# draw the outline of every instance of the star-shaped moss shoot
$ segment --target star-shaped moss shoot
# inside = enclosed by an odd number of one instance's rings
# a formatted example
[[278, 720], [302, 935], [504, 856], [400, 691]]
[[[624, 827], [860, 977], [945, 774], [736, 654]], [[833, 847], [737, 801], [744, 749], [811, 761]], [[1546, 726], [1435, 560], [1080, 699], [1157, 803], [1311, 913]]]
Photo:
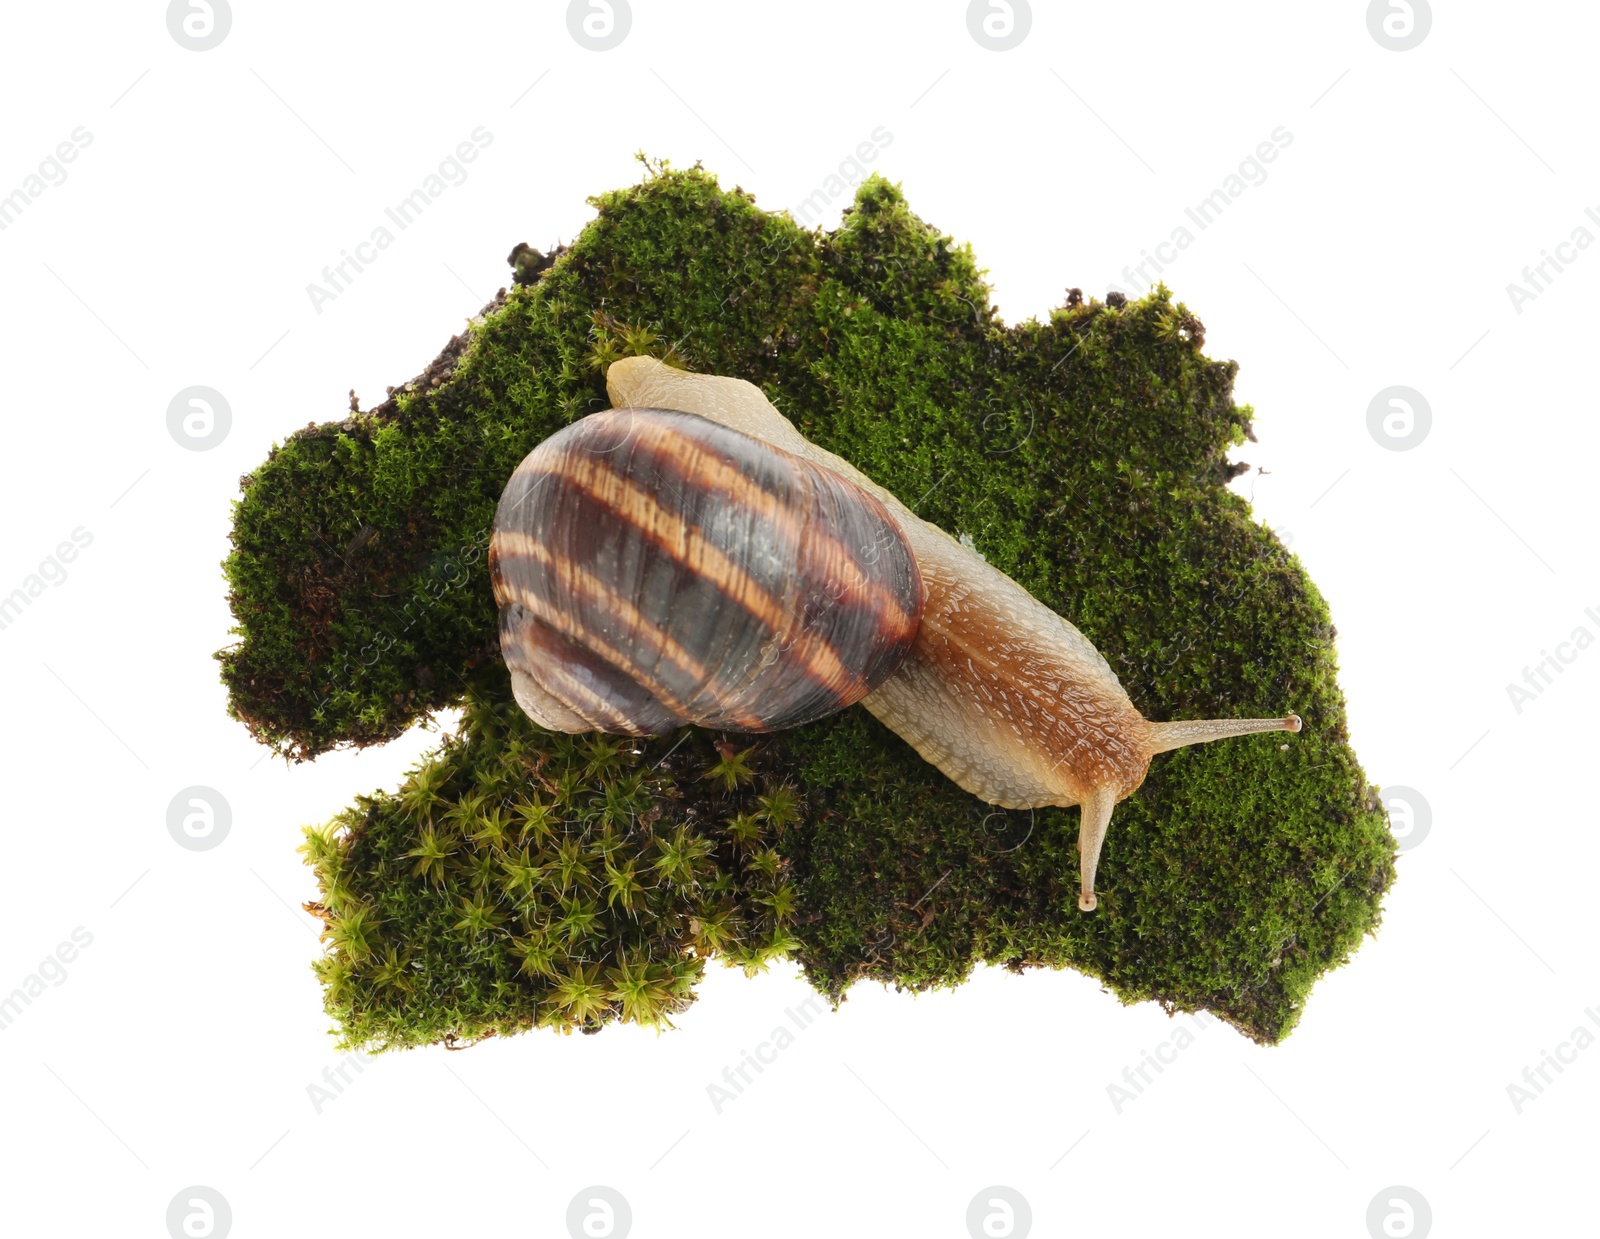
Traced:
[[[914, 990], [962, 982], [976, 963], [1073, 968], [1098, 978], [1123, 1001], [1211, 1011], [1261, 1043], [1277, 1042], [1296, 1024], [1314, 982], [1376, 928], [1396, 851], [1382, 808], [1349, 747], [1328, 610], [1302, 567], [1229, 489], [1228, 449], [1249, 437], [1252, 410], [1231, 399], [1235, 364], [1205, 358], [1201, 322], [1162, 287], [1140, 301], [1106, 305], [1072, 292], [1044, 322], [1000, 323], [971, 253], [923, 223], [885, 180], [867, 180], [835, 233], [809, 232], [701, 172], [653, 168], [642, 184], [592, 199], [599, 214], [570, 247], [548, 256], [517, 246], [515, 279], [424, 372], [375, 409], [294, 433], [243, 483], [226, 570], [239, 641], [219, 654], [233, 716], [290, 759], [387, 741], [436, 710], [464, 706], [461, 726], [395, 790], [366, 797], [307, 839], [329, 945], [317, 967], [345, 1043], [375, 1048], [462, 1041], [539, 1026], [594, 1031], [613, 1019], [667, 1027], [712, 956], [754, 972], [787, 955], [832, 999], [863, 977]], [[1291, 702], [1305, 726], [1290, 746], [1271, 733], [1165, 754], [1118, 812], [1098, 868], [1099, 912], [1077, 910], [1077, 809], [999, 810], [960, 790], [859, 706], [800, 729], [753, 738], [685, 730], [650, 740], [546, 734], [516, 709], [500, 653], [485, 556], [495, 504], [516, 463], [546, 436], [607, 403], [603, 373], [616, 357], [644, 354], [756, 383], [811, 440], [840, 455], [1070, 619], [1099, 648], [1146, 719], [1270, 716]]]

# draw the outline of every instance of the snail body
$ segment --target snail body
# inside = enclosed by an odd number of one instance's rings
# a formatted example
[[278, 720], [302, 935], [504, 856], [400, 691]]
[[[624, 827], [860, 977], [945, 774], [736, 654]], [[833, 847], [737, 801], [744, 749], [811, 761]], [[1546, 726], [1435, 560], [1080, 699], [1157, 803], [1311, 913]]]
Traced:
[[[690, 374], [645, 357], [615, 361], [606, 376], [614, 406], [682, 410], [727, 428], [840, 478], [883, 510], [899, 536], [884, 541], [907, 547], [922, 590], [920, 614], [905, 655], [859, 701], [962, 789], [1000, 807], [1081, 806], [1079, 909], [1094, 910], [1098, 859], [1114, 805], [1141, 786], [1154, 754], [1187, 745], [1256, 732], [1300, 729], [1299, 717], [1150, 723], [1137, 711], [1106, 660], [1073, 625], [944, 531], [914, 515], [901, 501], [834, 454], [811, 443], [750, 383], [731, 378]], [[496, 594], [502, 606], [502, 647], [517, 679], [514, 647], [506, 644], [505, 599]]]
[[518, 701], [533, 720], [552, 730], [652, 735], [686, 724], [763, 733], [813, 721], [853, 704], [886, 680], [909, 654], [921, 614], [922, 588], [916, 560], [881, 501], [826, 468], [691, 412], [618, 407], [581, 419], [539, 444], [518, 467], [500, 499], [490, 549], [490, 574], [500, 611], [501, 644]]

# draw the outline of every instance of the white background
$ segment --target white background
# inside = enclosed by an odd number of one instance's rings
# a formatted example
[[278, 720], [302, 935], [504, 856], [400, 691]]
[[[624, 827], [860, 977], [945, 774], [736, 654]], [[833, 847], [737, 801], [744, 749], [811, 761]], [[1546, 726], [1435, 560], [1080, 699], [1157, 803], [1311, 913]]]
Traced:
[[[6, 791], [0, 993], [21, 982], [78, 925], [94, 940], [0, 1037], [7, 1233], [163, 1236], [173, 1195], [198, 1183], [227, 1198], [234, 1234], [565, 1235], [567, 1202], [592, 1183], [627, 1196], [635, 1235], [966, 1235], [968, 1201], [996, 1183], [1028, 1199], [1035, 1233], [1367, 1236], [1368, 1202], [1393, 1184], [1422, 1194], [1439, 1236], [1589, 1233], [1600, 1047], [1587, 1050], [1518, 1114], [1506, 1089], [1600, 1008], [1593, 916], [1596, 649], [1518, 713], [1505, 689], [1600, 606], [1594, 551], [1594, 249], [1517, 312], [1506, 287], [1597, 210], [1591, 5], [1438, 4], [1421, 45], [1398, 53], [1369, 35], [1364, 3], [1035, 4], [1031, 32], [1014, 51], [988, 51], [968, 33], [964, 4], [634, 2], [631, 33], [614, 51], [591, 52], [568, 35], [564, 4], [235, 4], [230, 35], [212, 51], [185, 50], [151, 3], [6, 6], [0, 86], [0, 195], [17, 188], [78, 125], [93, 142], [0, 236], [5, 427], [0, 594], [19, 586], [76, 526], [94, 541], [0, 638]], [[396, 779], [434, 735], [286, 769], [228, 719], [211, 652], [229, 640], [221, 570], [236, 482], [290, 432], [412, 377], [507, 278], [511, 245], [569, 242], [593, 215], [585, 196], [637, 181], [633, 150], [706, 166], [769, 209], [797, 208], [878, 125], [893, 135], [877, 164], [925, 219], [973, 246], [1007, 322], [1046, 315], [1072, 285], [1102, 297], [1279, 125], [1293, 142], [1165, 274], [1170, 288], [1206, 321], [1210, 356], [1236, 359], [1260, 440], [1235, 455], [1265, 468], [1234, 483], [1300, 555], [1333, 609], [1355, 750], [1375, 782], [1414, 787], [1431, 806], [1432, 832], [1402, 856], [1379, 935], [1317, 986], [1298, 1030], [1270, 1050], [1214, 1024], [1120, 1114], [1106, 1088], [1179, 1027], [1152, 1004], [1127, 1008], [1076, 973], [980, 973], [960, 990], [916, 997], [860, 985], [718, 1114], [705, 1090], [810, 992], [791, 967], [753, 981], [717, 968], [673, 1034], [616, 1026], [593, 1038], [528, 1035], [453, 1055], [436, 1048], [375, 1059], [318, 1113], [307, 1090], [335, 1060], [310, 960], [319, 951], [299, 828]], [[430, 211], [318, 315], [305, 289], [479, 125], [494, 141]], [[232, 832], [214, 851], [184, 851], [165, 828], [168, 801], [192, 783], [218, 788], [233, 807]], [[167, 402], [196, 383], [226, 394], [233, 429], [212, 451], [186, 451], [167, 433]], [[1368, 401], [1396, 383], [1425, 394], [1434, 422], [1420, 447], [1392, 452], [1368, 434]]]

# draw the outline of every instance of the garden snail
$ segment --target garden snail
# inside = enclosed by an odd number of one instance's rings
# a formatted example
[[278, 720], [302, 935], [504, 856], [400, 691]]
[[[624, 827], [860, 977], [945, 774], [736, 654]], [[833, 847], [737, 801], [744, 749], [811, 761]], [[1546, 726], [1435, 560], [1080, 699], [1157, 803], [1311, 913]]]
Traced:
[[[1196, 743], [1271, 730], [1299, 731], [1299, 717], [1154, 723], [1139, 715], [1104, 658], [1076, 628], [970, 549], [919, 517], [844, 460], [807, 441], [755, 386], [738, 379], [690, 374], [643, 356], [614, 362], [606, 378], [614, 409], [586, 418], [545, 441], [522, 462], [501, 498], [490, 548], [490, 571], [501, 616], [501, 642], [518, 701], [536, 722], [554, 730], [653, 734], [689, 720], [731, 730], [767, 731], [808, 721], [857, 700], [965, 791], [1003, 808], [1080, 805], [1080, 910], [1094, 910], [1096, 866], [1113, 807], [1141, 785], [1154, 754]], [[707, 678], [694, 700], [663, 702], [658, 688], [681, 697], [693, 689], [691, 663]], [[786, 581], [789, 612], [770, 613], [775, 584]], [[836, 605], [809, 606], [818, 586]], [[637, 485], [627, 477], [633, 460], [642, 466]]]

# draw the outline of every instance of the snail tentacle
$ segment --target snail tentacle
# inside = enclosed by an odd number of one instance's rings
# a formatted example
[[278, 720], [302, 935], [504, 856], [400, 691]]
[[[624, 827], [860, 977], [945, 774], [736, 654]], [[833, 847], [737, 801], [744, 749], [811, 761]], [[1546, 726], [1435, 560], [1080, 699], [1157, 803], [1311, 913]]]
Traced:
[[1078, 906], [1081, 911], [1094, 911], [1098, 904], [1094, 888], [1098, 862], [1117, 797], [1115, 787], [1104, 785], [1093, 790], [1082, 803], [1079, 839], [1080, 865], [1080, 892]]
[[1149, 723], [1150, 752], [1154, 754], [1220, 739], [1279, 730], [1299, 732], [1302, 724], [1299, 716], [1291, 714], [1280, 718], [1191, 720]]

